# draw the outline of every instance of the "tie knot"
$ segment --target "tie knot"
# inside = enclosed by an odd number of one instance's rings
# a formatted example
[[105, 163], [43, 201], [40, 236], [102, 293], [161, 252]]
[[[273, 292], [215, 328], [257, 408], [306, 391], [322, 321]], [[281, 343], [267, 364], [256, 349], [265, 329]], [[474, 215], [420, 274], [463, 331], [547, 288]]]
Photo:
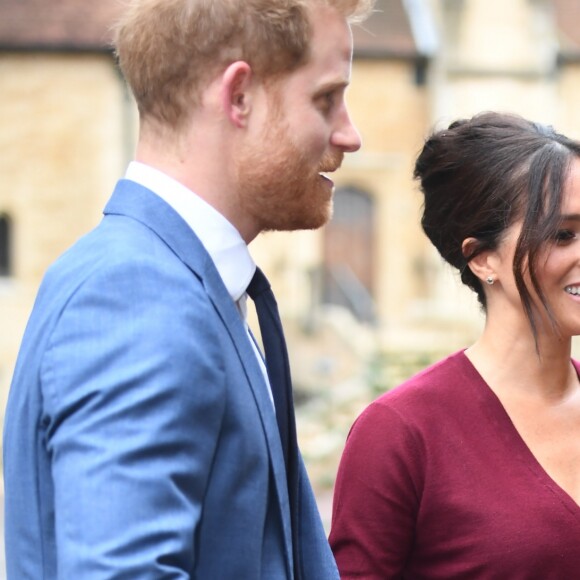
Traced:
[[268, 280], [264, 274], [259, 267], [257, 267], [253, 277], [247, 289], [248, 295], [254, 300], [261, 294], [266, 291], [270, 290], [270, 284]]

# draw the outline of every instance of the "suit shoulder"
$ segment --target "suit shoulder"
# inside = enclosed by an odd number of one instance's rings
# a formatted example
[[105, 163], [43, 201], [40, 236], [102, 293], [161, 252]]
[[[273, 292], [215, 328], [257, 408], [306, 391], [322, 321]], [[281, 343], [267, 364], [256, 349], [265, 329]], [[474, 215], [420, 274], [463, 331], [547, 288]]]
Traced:
[[[193, 273], [163, 240], [154, 232], [139, 222], [120, 216], [112, 216], [106, 218], [93, 230], [81, 238], [54, 262], [47, 271], [43, 279], [41, 290], [48, 291], [58, 289], [61, 294], [70, 295], [92, 279], [97, 280], [103, 278], [114, 286], [130, 283], [134, 288], [139, 284], [152, 283], [176, 285], [186, 288], [186, 281], [190, 289], [195, 286]], [[118, 223], [119, 219], [124, 222], [121, 227]]]

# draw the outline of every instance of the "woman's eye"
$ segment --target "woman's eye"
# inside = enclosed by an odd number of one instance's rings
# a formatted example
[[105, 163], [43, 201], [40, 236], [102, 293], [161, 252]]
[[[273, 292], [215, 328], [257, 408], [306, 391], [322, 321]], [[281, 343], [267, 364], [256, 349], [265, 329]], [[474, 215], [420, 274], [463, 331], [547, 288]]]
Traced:
[[561, 244], [568, 242], [574, 239], [576, 236], [575, 232], [574, 232], [570, 230], [559, 230], [556, 234], [555, 238], [556, 242], [556, 243]]

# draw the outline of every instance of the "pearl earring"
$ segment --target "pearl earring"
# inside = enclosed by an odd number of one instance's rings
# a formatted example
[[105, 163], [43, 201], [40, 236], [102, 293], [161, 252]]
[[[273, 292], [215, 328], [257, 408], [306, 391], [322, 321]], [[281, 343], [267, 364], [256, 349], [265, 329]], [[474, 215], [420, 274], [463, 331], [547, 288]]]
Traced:
[[491, 286], [492, 285], [493, 285], [495, 281], [494, 279], [491, 275], [486, 278], [486, 283]]

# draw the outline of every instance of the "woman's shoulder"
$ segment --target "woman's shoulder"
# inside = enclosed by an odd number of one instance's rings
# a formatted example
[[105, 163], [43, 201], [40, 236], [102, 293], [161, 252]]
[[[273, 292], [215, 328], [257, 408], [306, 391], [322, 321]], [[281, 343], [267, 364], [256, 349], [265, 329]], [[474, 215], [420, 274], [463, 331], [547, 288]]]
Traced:
[[413, 440], [438, 440], [442, 426], [446, 425], [445, 429], [456, 429], [456, 422], [463, 423], [465, 417], [473, 416], [474, 407], [477, 408], [477, 402], [482, 380], [462, 349], [425, 368], [396, 387], [380, 396], [364, 409], [353, 425], [353, 432], [388, 432], [394, 440], [406, 439]]
[[436, 405], [448, 407], [455, 401], [465, 395], [466, 386], [478, 378], [476, 372], [462, 349], [432, 364], [409, 378], [397, 386], [381, 395], [374, 401], [372, 405], [387, 406], [395, 410], [406, 410], [410, 408], [421, 407], [433, 409]]

